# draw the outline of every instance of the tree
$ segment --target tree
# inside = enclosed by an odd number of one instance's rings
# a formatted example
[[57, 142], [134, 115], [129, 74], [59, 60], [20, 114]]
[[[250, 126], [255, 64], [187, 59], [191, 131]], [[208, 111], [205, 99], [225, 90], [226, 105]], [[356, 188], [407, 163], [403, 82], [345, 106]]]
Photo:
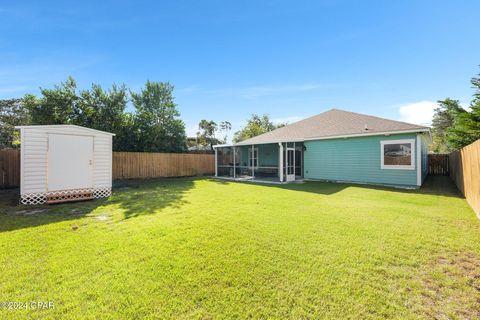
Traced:
[[459, 101], [448, 98], [444, 100], [438, 101], [439, 107], [435, 109], [435, 113], [433, 117], [432, 124], [432, 136], [433, 144], [432, 148], [435, 153], [449, 153], [453, 150], [453, 146], [450, 145], [447, 140], [447, 130], [453, 126], [455, 120], [460, 113], [466, 112], [460, 105]]
[[180, 114], [174, 101], [173, 94], [173, 86], [168, 83], [146, 81], [145, 88], [142, 88], [140, 93], [131, 92], [132, 102], [136, 111], [134, 116], [135, 132], [138, 136], [137, 143], [137, 149], [142, 151], [157, 152], [180, 152], [186, 150], [186, 139], [185, 126], [182, 120], [179, 118]]
[[470, 110], [466, 111], [462, 109], [458, 112], [454, 112], [454, 118], [453, 125], [449, 128], [446, 131], [447, 144], [454, 149], [459, 149], [480, 139], [480, 79], [475, 77], [471, 80], [474, 90], [475, 88], [474, 98], [470, 104]]
[[[197, 149], [201, 147], [208, 148], [213, 151], [213, 144], [222, 144], [227, 142], [228, 137], [227, 133], [231, 130], [231, 123], [227, 121], [223, 121], [218, 125], [215, 121], [211, 120], [206, 120], [204, 119], [199, 122], [196, 140], [196, 147]], [[223, 138], [218, 138], [217, 134], [224, 134]]]
[[32, 124], [39, 125], [66, 124], [71, 123], [76, 118], [72, 115], [83, 113], [78, 109], [78, 105], [79, 98], [76, 92], [76, 82], [71, 76], [66, 81], [57, 86], [52, 89], [41, 89], [42, 98], [38, 99], [34, 96], [28, 94], [24, 97], [23, 102], [24, 107], [28, 110]]
[[230, 122], [226, 121], [222, 121], [220, 124], [219, 129], [220, 132], [224, 134], [222, 143], [227, 143], [228, 137], [228, 133], [232, 128], [232, 126]]
[[71, 76], [66, 81], [56, 86], [52, 89], [41, 89], [41, 97], [38, 98], [32, 95], [26, 95], [23, 100], [23, 106], [28, 112], [31, 118], [32, 124], [39, 125], [62, 124], [74, 124], [117, 134], [113, 140], [113, 150], [118, 151], [131, 151], [135, 150], [135, 137], [133, 127], [133, 123], [131, 114], [125, 111], [128, 103], [128, 93], [127, 89], [124, 85], [118, 86], [114, 84], [111, 89], [105, 90], [98, 84], [93, 84], [91, 89], [78, 92], [75, 80]]
[[19, 146], [20, 142], [19, 132], [15, 128], [15, 126], [24, 125], [29, 125], [29, 117], [28, 112], [22, 105], [22, 99], [4, 99], [0, 101], [0, 148], [10, 148]]
[[51, 89], [41, 89], [41, 97], [26, 94], [21, 105], [27, 113], [32, 124], [40, 125], [63, 124], [74, 124], [117, 134], [113, 140], [113, 151], [155, 151], [174, 152], [183, 151], [186, 147], [185, 126], [179, 118], [179, 113], [173, 100], [173, 86], [167, 83], [147, 82], [145, 88], [138, 94], [130, 91], [136, 113], [126, 112], [129, 99], [129, 90], [123, 85], [114, 85], [105, 91], [99, 84], [93, 84], [90, 89], [78, 91], [76, 81], [70, 76], [66, 81], [55, 86]]
[[197, 136], [197, 144], [202, 146], [206, 146], [209, 145], [210, 149], [213, 149], [213, 144], [216, 143], [215, 132], [217, 131], [218, 127], [216, 123], [216, 122], [203, 119], [199, 122]]
[[132, 118], [131, 114], [126, 111], [128, 100], [128, 92], [125, 85], [118, 86], [114, 84], [110, 89], [105, 91], [100, 85], [93, 84], [91, 90], [85, 90], [80, 92], [79, 102], [74, 110], [76, 111], [73, 115], [72, 123], [78, 125], [85, 126], [99, 130], [115, 133], [116, 135], [113, 141], [113, 150], [118, 151], [130, 151], [134, 150], [134, 131]]
[[268, 115], [260, 116], [256, 114], [252, 114], [250, 119], [247, 120], [247, 124], [244, 128], [239, 131], [237, 131], [234, 135], [233, 141], [236, 143], [259, 135], [276, 129], [285, 126], [285, 124], [281, 124], [275, 125], [270, 119]]

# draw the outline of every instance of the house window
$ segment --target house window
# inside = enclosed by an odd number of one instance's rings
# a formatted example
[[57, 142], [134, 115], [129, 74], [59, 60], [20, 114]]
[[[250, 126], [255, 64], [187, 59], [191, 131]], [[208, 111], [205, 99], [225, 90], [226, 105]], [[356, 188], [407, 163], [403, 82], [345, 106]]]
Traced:
[[381, 141], [381, 169], [402, 169], [411, 170], [415, 169], [414, 161], [415, 151], [415, 139], [407, 139], [403, 140], [389, 140]]
[[258, 167], [258, 148], [250, 148], [249, 151], [249, 161], [250, 167]]

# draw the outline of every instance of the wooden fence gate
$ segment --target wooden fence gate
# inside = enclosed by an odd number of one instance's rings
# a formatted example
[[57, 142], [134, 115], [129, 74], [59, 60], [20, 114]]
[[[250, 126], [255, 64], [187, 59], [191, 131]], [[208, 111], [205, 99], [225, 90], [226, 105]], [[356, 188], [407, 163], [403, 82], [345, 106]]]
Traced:
[[448, 176], [449, 174], [449, 155], [447, 154], [429, 154], [428, 157], [428, 174], [431, 175], [435, 175]]
[[18, 187], [20, 183], [20, 150], [14, 149], [5, 149], [0, 151], [0, 188], [5, 188]]

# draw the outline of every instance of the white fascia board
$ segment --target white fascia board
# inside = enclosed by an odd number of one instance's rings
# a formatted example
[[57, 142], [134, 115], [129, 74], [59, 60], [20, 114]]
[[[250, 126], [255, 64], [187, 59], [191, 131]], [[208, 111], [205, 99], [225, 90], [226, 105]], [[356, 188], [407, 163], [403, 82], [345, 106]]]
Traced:
[[342, 138], [358, 137], [369, 136], [374, 136], [383, 135], [387, 136], [395, 134], [411, 133], [426, 132], [430, 132], [429, 128], [424, 128], [419, 129], [406, 130], [398, 131], [389, 131], [381, 132], [363, 133], [355, 134], [343, 135], [333, 136], [323, 137], [319, 137], [305, 138], [304, 141], [319, 140], [335, 139]]
[[418, 129], [405, 130], [397, 131], [389, 131], [379, 132], [363, 133], [343, 135], [329, 136], [314, 137], [291, 139], [273, 139], [269, 141], [265, 142], [257, 143], [241, 142], [236, 144], [214, 145], [213, 147], [220, 147], [243, 146], [247, 146], [265, 144], [281, 143], [290, 142], [300, 142], [318, 140], [322, 140], [344, 138], [358, 137], [369, 136], [376, 136], [383, 135], [387, 136], [395, 134], [412, 133], [427, 132], [430, 134], [430, 128], [420, 128]]
[[82, 130], [93, 132], [95, 132], [99, 134], [103, 134], [108, 135], [115, 136], [116, 134], [108, 132], [90, 128], [76, 125], [66, 124], [60, 125], [62, 124], [58, 125], [40, 125], [20, 126], [15, 126], [15, 129], [48, 129], [69, 128], [76, 128]]
[[254, 143], [247, 143], [241, 142], [237, 144], [233, 145], [236, 146], [249, 146], [253, 145], [272, 144], [282, 143], [297, 142], [302, 142], [306, 139], [300, 138], [302, 139], [274, 139], [266, 142]]
[[231, 147], [235, 146], [232, 144], [218, 144], [220, 145], [215, 145], [211, 146], [215, 149], [218, 148], [227, 147]]

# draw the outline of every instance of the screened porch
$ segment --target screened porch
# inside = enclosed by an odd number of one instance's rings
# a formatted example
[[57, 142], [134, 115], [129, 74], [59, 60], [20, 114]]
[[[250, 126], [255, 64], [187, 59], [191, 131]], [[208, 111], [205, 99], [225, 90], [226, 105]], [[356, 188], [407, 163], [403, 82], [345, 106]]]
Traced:
[[220, 145], [215, 147], [216, 177], [227, 179], [277, 183], [289, 182], [303, 179], [303, 155], [304, 147], [302, 142], [285, 142], [283, 143], [277, 143], [250, 145]]

